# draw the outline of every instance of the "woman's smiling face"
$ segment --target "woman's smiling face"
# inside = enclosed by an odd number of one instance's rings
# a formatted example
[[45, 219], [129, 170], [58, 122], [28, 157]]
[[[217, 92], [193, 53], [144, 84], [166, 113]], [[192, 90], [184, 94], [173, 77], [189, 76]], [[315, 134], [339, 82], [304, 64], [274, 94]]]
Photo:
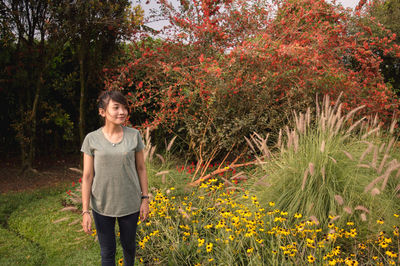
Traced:
[[128, 111], [124, 105], [120, 103], [116, 102], [111, 99], [110, 99], [105, 111], [102, 107], [99, 110], [100, 115], [105, 118], [106, 123], [110, 122], [114, 124], [120, 125], [125, 122], [126, 119], [128, 114]]

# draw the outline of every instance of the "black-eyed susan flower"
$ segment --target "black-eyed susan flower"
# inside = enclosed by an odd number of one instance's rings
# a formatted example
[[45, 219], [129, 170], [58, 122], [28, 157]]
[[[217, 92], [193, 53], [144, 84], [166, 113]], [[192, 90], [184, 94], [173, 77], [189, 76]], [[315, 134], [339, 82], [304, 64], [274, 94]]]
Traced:
[[385, 219], [381, 218], [375, 222], [377, 222], [377, 224], [384, 224], [384, 220]]
[[213, 243], [208, 243], [206, 246], [206, 250], [208, 253], [212, 251], [213, 245]]
[[298, 213], [295, 213], [294, 216], [294, 218], [298, 219], [302, 218], [302, 214]]
[[123, 259], [122, 258], [118, 260], [118, 265], [123, 265]]
[[308, 262], [310, 263], [314, 263], [315, 261], [315, 257], [313, 255], [309, 255], [307, 258]]
[[275, 202], [271, 201], [270, 200], [269, 205], [270, 207], [274, 207], [275, 206]]

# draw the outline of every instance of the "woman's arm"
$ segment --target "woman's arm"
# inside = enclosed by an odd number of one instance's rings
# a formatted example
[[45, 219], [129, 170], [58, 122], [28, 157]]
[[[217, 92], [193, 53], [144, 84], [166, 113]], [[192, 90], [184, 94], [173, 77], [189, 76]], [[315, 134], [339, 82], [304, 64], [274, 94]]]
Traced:
[[[136, 168], [139, 178], [140, 185], [142, 193], [142, 196], [148, 196], [148, 181], [145, 163], [144, 158], [144, 154], [143, 150], [140, 151], [135, 153]], [[141, 203], [140, 212], [140, 217], [142, 221], [146, 219], [149, 213], [149, 200], [148, 198], [144, 198]]]
[[82, 188], [82, 211], [83, 209], [82, 216], [83, 214], [82, 224], [83, 230], [87, 233], [91, 233], [91, 217], [89, 212], [89, 208], [91, 188], [93, 180], [94, 174], [94, 167], [93, 156], [87, 155], [89, 154], [84, 153], [83, 162], [83, 168], [82, 185], [81, 190]]

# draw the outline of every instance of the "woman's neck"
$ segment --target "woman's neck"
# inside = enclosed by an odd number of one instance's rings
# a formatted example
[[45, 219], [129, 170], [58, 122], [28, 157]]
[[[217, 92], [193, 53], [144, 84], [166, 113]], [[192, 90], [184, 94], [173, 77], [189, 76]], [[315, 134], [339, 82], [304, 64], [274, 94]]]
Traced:
[[111, 123], [105, 123], [102, 130], [108, 135], [110, 136], [115, 134], [119, 134], [122, 130], [122, 126], [120, 125], [115, 124]]

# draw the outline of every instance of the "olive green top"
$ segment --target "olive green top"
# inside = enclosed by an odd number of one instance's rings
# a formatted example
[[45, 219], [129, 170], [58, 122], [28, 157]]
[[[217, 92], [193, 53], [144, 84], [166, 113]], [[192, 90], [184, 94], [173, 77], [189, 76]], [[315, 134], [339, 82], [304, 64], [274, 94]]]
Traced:
[[135, 162], [135, 152], [141, 151], [144, 147], [142, 139], [138, 130], [127, 127], [123, 127], [123, 139], [118, 143], [112, 143], [105, 137], [101, 128], [88, 134], [85, 138], [82, 145], [81, 151], [89, 155], [94, 157], [94, 176], [91, 190], [90, 203], [91, 208], [98, 213], [106, 216], [117, 217], [125, 216], [139, 211], [141, 203], [141, 189]]

